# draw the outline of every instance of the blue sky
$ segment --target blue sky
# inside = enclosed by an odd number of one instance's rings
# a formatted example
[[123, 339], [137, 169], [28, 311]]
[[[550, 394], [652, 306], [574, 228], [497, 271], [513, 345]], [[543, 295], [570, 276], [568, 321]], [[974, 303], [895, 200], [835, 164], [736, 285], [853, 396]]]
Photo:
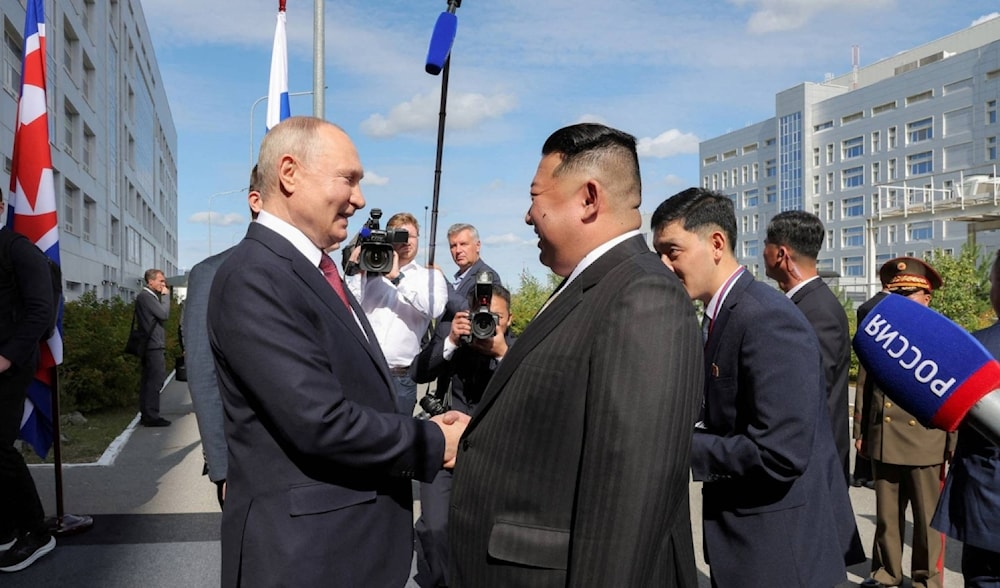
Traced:
[[[598, 121], [634, 134], [639, 140], [643, 181], [643, 212], [651, 212], [662, 199], [698, 182], [698, 142], [773, 116], [775, 93], [801, 83], [851, 71], [851, 47], [859, 44], [862, 66], [962, 29], [998, 11], [996, 0], [464, 0], [458, 11], [458, 33], [453, 47], [439, 206], [436, 263], [449, 274], [455, 269], [447, 250], [445, 229], [454, 222], [470, 222], [480, 229], [484, 257], [515, 289], [522, 271], [544, 277], [533, 232], [523, 221], [542, 142], [557, 128], [582, 121]], [[211, 252], [219, 252], [242, 238], [248, 218], [244, 193], [215, 195], [246, 186], [251, 159], [264, 132], [265, 103], [261, 102], [250, 116], [252, 104], [267, 91], [277, 0], [142, 0], [178, 134], [179, 266], [189, 268], [209, 254], [208, 212], [212, 212]], [[352, 135], [367, 173], [362, 186], [368, 205], [351, 220], [352, 235], [376, 207], [388, 215], [409, 210], [421, 221], [421, 260], [426, 252], [433, 187], [441, 78], [423, 72], [427, 46], [436, 17], [447, 8], [447, 0], [326, 0], [325, 116]], [[287, 0], [290, 92], [312, 90], [312, 0]], [[312, 96], [292, 97], [292, 114], [312, 114]]]

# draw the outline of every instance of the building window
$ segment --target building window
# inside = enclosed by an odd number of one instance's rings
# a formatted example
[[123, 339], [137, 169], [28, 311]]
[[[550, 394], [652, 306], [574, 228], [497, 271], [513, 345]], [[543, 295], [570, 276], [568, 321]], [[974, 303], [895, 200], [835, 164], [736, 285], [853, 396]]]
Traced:
[[871, 180], [873, 185], [877, 184], [881, 181], [880, 174], [880, 162], [871, 162]]
[[842, 266], [841, 275], [849, 277], [860, 277], [863, 275], [864, 265], [864, 260], [863, 256], [842, 257]]
[[842, 217], [855, 217], [864, 216], [864, 197], [862, 196], [853, 197], [842, 199]]
[[910, 176], [915, 176], [933, 173], [933, 151], [927, 151], [907, 156], [907, 163]]
[[863, 227], [849, 227], [842, 229], [842, 247], [860, 247], [864, 246], [864, 240]]
[[92, 231], [94, 222], [94, 216], [96, 212], [96, 202], [87, 195], [84, 195], [83, 202], [83, 216], [82, 227], [83, 233], [82, 235], [84, 240], [93, 243]]
[[826, 191], [828, 194], [833, 192], [834, 186], [834, 172], [828, 172], [826, 180]]
[[744, 207], [754, 207], [758, 206], [758, 202], [759, 198], [757, 189], [753, 189], [743, 192], [743, 198], [744, 202], [743, 203]]
[[880, 140], [880, 131], [873, 131], [871, 134], [871, 147], [872, 153], [876, 153], [880, 151], [881, 147]]
[[832, 229], [826, 231], [825, 248], [830, 251], [834, 246], [834, 239], [835, 233]]
[[910, 96], [906, 98], [906, 105], [908, 106], [931, 99], [934, 95], [933, 90], [926, 90], [926, 91]]
[[64, 19], [63, 60], [63, 65], [72, 80], [76, 70], [76, 54], [78, 53], [79, 39], [69, 23]]
[[873, 116], [887, 112], [895, 109], [897, 105], [895, 101], [890, 102], [879, 105], [872, 108], [872, 114]]
[[864, 170], [863, 165], [842, 170], [842, 188], [845, 189], [852, 188], [864, 185]]
[[753, 214], [752, 216], [752, 220], [751, 231], [755, 233], [759, 231], [759, 215], [757, 214]]
[[997, 100], [991, 100], [986, 102], [986, 124], [995, 124], [997, 121]]
[[826, 259], [819, 259], [817, 262], [817, 270], [825, 272], [833, 272], [833, 258], [828, 258]]
[[95, 67], [85, 52], [84, 52], [83, 59], [82, 92], [85, 98], [89, 103], [93, 103], [93, 92], [95, 81]]
[[992, 161], [997, 160], [997, 137], [993, 136], [986, 139], [986, 159]]
[[820, 151], [819, 147], [814, 147], [813, 150], [813, 166], [819, 166], [820, 164]]
[[78, 205], [77, 201], [80, 193], [79, 189], [69, 181], [65, 179], [64, 187], [63, 227], [69, 233], [75, 234], [76, 212]]
[[933, 139], [933, 118], [930, 117], [913, 122], [907, 124], [908, 142], [911, 144]]
[[817, 124], [819, 125], [814, 125], [814, 132], [817, 132], [828, 129], [833, 127], [833, 121], [831, 120], [823, 123]]
[[776, 185], [770, 185], [765, 188], [766, 203], [773, 204], [776, 200]]
[[895, 158], [888, 160], [888, 165], [887, 176], [889, 180], [894, 180], [898, 179], [897, 161]]
[[765, 177], [775, 177], [777, 168], [775, 159], [770, 159], [765, 162]]
[[834, 144], [826, 144], [826, 163], [831, 165], [834, 161]]
[[83, 133], [83, 144], [82, 161], [84, 169], [91, 172], [93, 170], [94, 160], [93, 162], [96, 146], [96, 138], [93, 132], [88, 125], [84, 124]]
[[746, 258], [755, 258], [760, 255], [759, 244], [759, 240], [747, 240], [743, 242], [744, 256]]
[[887, 137], [888, 149], [895, 149], [897, 146], [897, 127], [893, 126], [888, 128], [888, 133]]
[[820, 192], [820, 175], [813, 175], [813, 195], [818, 195]]
[[924, 222], [911, 223], [907, 227], [907, 241], [929, 240], [933, 239], [933, 227], [931, 221], [926, 221]]
[[852, 114], [842, 117], [841, 122], [842, 125], [850, 123], [863, 118], [863, 112], [857, 112]]
[[19, 92], [21, 72], [21, 56], [22, 50], [20, 37], [15, 33], [4, 29], [4, 74], [3, 83], [4, 87], [15, 94]]
[[[886, 227], [887, 229], [887, 244], [893, 244], [897, 242], [897, 225], [890, 225]], [[883, 261], [888, 261], [889, 258], [887, 258]]]
[[833, 221], [835, 212], [835, 203], [832, 201], [828, 201], [826, 204], [826, 221]]
[[850, 159], [860, 157], [864, 155], [864, 138], [861, 136], [842, 141], [842, 159]]
[[115, 217], [111, 215], [109, 231], [109, 249], [113, 255], [120, 255], [120, 221]]
[[79, 117], [78, 111], [68, 100], [65, 103], [64, 117], [63, 150], [70, 155], [74, 155], [76, 147], [76, 128]]

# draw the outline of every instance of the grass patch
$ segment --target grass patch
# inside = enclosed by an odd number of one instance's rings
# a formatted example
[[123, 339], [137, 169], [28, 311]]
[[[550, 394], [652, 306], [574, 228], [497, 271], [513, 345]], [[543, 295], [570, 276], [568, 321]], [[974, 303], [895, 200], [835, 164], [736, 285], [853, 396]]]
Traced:
[[[60, 426], [63, 439], [61, 446], [62, 463], [90, 463], [98, 460], [113, 440], [121, 434], [137, 413], [135, 408], [119, 408], [95, 412], [85, 415], [87, 422], [80, 424], [71, 423], [64, 415]], [[31, 447], [25, 444], [21, 450], [28, 464], [54, 463], [54, 447], [45, 460], [40, 459]]]

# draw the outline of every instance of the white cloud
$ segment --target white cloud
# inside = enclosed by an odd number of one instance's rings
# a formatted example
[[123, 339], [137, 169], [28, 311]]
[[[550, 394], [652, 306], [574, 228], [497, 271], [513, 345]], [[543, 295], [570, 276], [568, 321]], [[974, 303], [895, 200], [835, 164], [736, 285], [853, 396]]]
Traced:
[[224, 214], [219, 212], [203, 212], [193, 213], [188, 219], [189, 222], [197, 224], [210, 224], [214, 226], [227, 226], [240, 224], [244, 224], [248, 222], [245, 215], [238, 213], [228, 213]]
[[736, 7], [749, 6], [753, 11], [747, 23], [747, 31], [752, 34], [762, 34], [793, 30], [801, 28], [822, 12], [831, 11], [847, 12], [853, 9], [868, 12], [879, 8], [891, 6], [895, 0], [730, 0]]
[[693, 154], [698, 153], [698, 145], [700, 140], [696, 135], [689, 133], [683, 133], [675, 128], [662, 133], [654, 138], [645, 137], [638, 139], [637, 150], [640, 157], [664, 158], [684, 154]]
[[[417, 94], [411, 100], [395, 105], [387, 115], [376, 113], [361, 123], [361, 130], [372, 137], [388, 137], [403, 133], [437, 130], [440, 101], [440, 91], [430, 94]], [[500, 94], [489, 96], [477, 93], [464, 93], [449, 96], [447, 105], [446, 122], [449, 128], [466, 130], [474, 128], [486, 120], [499, 118], [516, 107], [516, 99], [508, 94]]]
[[994, 12], [983, 16], [973, 21], [970, 26], [975, 26], [996, 18], [1000, 17], [1000, 12]]
[[663, 184], [670, 186], [684, 186], [689, 183], [683, 178], [674, 174], [669, 174], [662, 179]]
[[505, 234], [493, 235], [481, 239], [482, 243], [488, 245], [523, 245], [535, 243], [536, 239], [526, 240], [513, 233], [503, 233]]
[[387, 185], [390, 181], [388, 177], [381, 176], [373, 171], [366, 170], [362, 183], [366, 185], [378, 186], [382, 186]]

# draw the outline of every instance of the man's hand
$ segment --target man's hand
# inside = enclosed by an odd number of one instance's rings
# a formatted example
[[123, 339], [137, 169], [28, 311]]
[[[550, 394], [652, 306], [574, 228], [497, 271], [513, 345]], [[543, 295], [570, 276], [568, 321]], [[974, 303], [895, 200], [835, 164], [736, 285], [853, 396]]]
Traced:
[[397, 278], [400, 274], [399, 261], [399, 257], [397, 252], [393, 249], [393, 260], [392, 267], [389, 272], [384, 276], [391, 281]]
[[461, 336], [471, 336], [471, 322], [469, 318], [469, 311], [460, 311], [454, 315], [451, 325], [451, 330], [449, 334], [449, 338], [455, 346], [462, 345]]
[[865, 457], [867, 453], [864, 451], [863, 440], [861, 439], [855, 439], [855, 447], [858, 455]]
[[488, 339], [479, 339], [473, 338], [471, 347], [481, 354], [491, 357], [498, 358], [502, 358], [507, 352], [508, 347], [504, 333], [501, 328], [497, 328], [492, 338]]
[[471, 419], [470, 416], [460, 412], [452, 410], [443, 414], [430, 418], [439, 426], [444, 434], [446, 442], [442, 468], [449, 469], [454, 468], [457, 456], [458, 447], [458, 443], [467, 426]]
[[12, 363], [9, 359], [2, 355], [0, 355], [0, 374], [6, 371], [11, 368]]

